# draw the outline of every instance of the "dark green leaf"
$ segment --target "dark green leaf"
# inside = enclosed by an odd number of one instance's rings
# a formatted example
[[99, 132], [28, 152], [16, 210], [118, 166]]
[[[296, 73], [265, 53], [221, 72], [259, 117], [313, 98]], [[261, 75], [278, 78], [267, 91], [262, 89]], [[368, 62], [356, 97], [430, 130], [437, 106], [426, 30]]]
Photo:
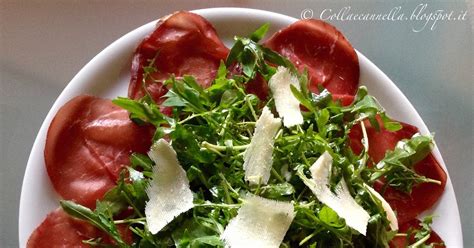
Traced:
[[167, 119], [160, 111], [158, 106], [151, 100], [147, 96], [139, 100], [134, 100], [127, 98], [119, 97], [111, 101], [115, 104], [125, 109], [130, 112], [130, 118], [133, 120], [138, 120], [146, 123], [150, 123], [156, 126], [159, 126], [163, 124], [168, 124]]
[[257, 46], [262, 50], [264, 57], [264, 59], [274, 64], [282, 66], [287, 67], [292, 73], [297, 74], [297, 71], [293, 64], [286, 58], [277, 53], [270, 49], [262, 46]]
[[93, 211], [88, 208], [81, 205], [75, 203], [71, 201], [61, 200], [60, 203], [64, 211], [73, 217], [80, 219], [85, 220], [98, 227], [102, 226], [102, 224], [98, 217]]
[[81, 219], [86, 221], [109, 234], [117, 243], [119, 247], [129, 247], [122, 239], [113, 221], [108, 205], [104, 205], [102, 202], [98, 201], [95, 212], [83, 206], [75, 203], [71, 201], [65, 201], [60, 201], [61, 206], [65, 212], [72, 216], [76, 218]]
[[172, 235], [176, 247], [202, 247], [206, 245], [213, 247], [223, 247], [223, 243], [220, 239], [217, 232], [216, 233], [202, 225], [196, 220], [190, 219], [185, 221], [182, 225], [173, 232]]
[[195, 134], [199, 134], [207, 138], [207, 140], [213, 140], [210, 137], [211, 133], [208, 133], [208, 129], [204, 126], [184, 125], [177, 125], [175, 129], [171, 134], [171, 138], [173, 139], [173, 147], [181, 156], [185, 160], [181, 162], [183, 162], [187, 165], [187, 161], [198, 161], [202, 163], [207, 163], [212, 161], [216, 158], [214, 154], [206, 150], [201, 150], [200, 143], [201, 141], [196, 139]]
[[402, 125], [398, 122], [394, 121], [387, 116], [386, 115], [385, 113], [380, 113], [381, 119], [384, 125], [384, 128], [389, 131], [394, 132], [398, 131], [398, 130], [402, 129]]
[[339, 217], [335, 211], [325, 205], [321, 208], [321, 209], [318, 214], [320, 220], [329, 225], [336, 228], [340, 228], [344, 226], [345, 224]]
[[236, 41], [230, 51], [226, 60], [226, 66], [228, 67], [234, 62], [239, 60], [239, 57], [242, 52], [244, 48], [244, 46], [243, 42], [240, 38], [236, 37]]
[[141, 168], [146, 171], [150, 171], [152, 170], [153, 162], [148, 156], [143, 154], [137, 153], [132, 153], [130, 157], [130, 161], [133, 168]]
[[270, 24], [268, 23], [266, 23], [260, 27], [250, 35], [250, 39], [255, 42], [258, 42], [264, 37], [268, 30], [270, 26]]
[[290, 89], [297, 100], [305, 107], [309, 110], [314, 112], [315, 110], [311, 102], [303, 93], [304, 92], [300, 92], [294, 85], [290, 85]]
[[289, 196], [296, 192], [292, 184], [286, 182], [284, 183], [272, 184], [264, 186], [261, 189], [261, 196], [272, 199], [279, 199], [288, 196]]

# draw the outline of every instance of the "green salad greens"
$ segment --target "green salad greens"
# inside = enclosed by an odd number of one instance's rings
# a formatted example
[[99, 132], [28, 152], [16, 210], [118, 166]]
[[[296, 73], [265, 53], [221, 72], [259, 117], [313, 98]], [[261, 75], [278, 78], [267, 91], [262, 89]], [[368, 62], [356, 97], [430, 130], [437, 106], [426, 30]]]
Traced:
[[[390, 241], [397, 233], [389, 228], [389, 221], [380, 201], [372, 195], [365, 185], [372, 186], [376, 180], [384, 177], [388, 185], [409, 193], [414, 185], [424, 182], [440, 183], [417, 174], [411, 165], [428, 155], [433, 143], [431, 136], [415, 136], [393, 151], [387, 153], [384, 159], [375, 166], [370, 166], [367, 135], [362, 141], [365, 148], [358, 156], [349, 147], [348, 133], [357, 123], [364, 129], [363, 121], [367, 120], [376, 127], [383, 123], [384, 128], [393, 131], [400, 129], [402, 125], [391, 120], [374, 97], [369, 95], [365, 86], [360, 87], [351, 105], [345, 106], [334, 100], [329, 92], [321, 88], [319, 95], [309, 91], [307, 72], [299, 73], [290, 61], [257, 42], [265, 35], [268, 25], [264, 25], [248, 38], [237, 36], [226, 62], [222, 61], [215, 79], [209, 88], [202, 88], [192, 76], [171, 77], [164, 83], [169, 90], [165, 96], [165, 100], [159, 107], [148, 94], [140, 100], [119, 97], [112, 102], [129, 111], [131, 120], [141, 125], [153, 125], [156, 129], [154, 141], [164, 138], [171, 144], [189, 180], [194, 199], [194, 207], [177, 217], [154, 236], [148, 230], [144, 211], [148, 198], [146, 189], [153, 176], [152, 169], [155, 163], [145, 154], [131, 154], [128, 170], [123, 172], [116, 186], [97, 202], [96, 208], [92, 210], [69, 201], [62, 201], [61, 206], [70, 215], [87, 221], [110, 235], [118, 247], [221, 247], [226, 246], [220, 237], [230, 220], [235, 217], [243, 201], [243, 196], [249, 193], [266, 198], [290, 203], [294, 205], [295, 216], [280, 247], [388, 247]], [[264, 106], [275, 112], [275, 102], [271, 95], [266, 99], [260, 99], [255, 95], [246, 93], [246, 84], [260, 74], [268, 81], [276, 71], [277, 66], [285, 67], [298, 77], [301, 91], [292, 86], [291, 91], [303, 108], [304, 123], [290, 128], [282, 126], [275, 137], [271, 175], [267, 185], [250, 185], [244, 180], [243, 156], [253, 136], [256, 122]], [[370, 216], [365, 236], [350, 228], [335, 211], [321, 202], [303, 182], [310, 177], [309, 167], [326, 151], [333, 157], [329, 186], [332, 190], [343, 178], [352, 197]], [[125, 243], [118, 230], [118, 225], [126, 225], [133, 233], [135, 242], [131, 245]], [[145, 67], [145, 80], [153, 80], [154, 64], [151, 60], [149, 66]], [[242, 70], [242, 75], [230, 75], [229, 68], [237, 64]], [[89, 245], [103, 246], [101, 238], [83, 241]], [[421, 231], [414, 241], [421, 245], [427, 240]], [[170, 107], [173, 113], [168, 116], [160, 113], [160, 107]], [[429, 233], [429, 225], [424, 223], [424, 233]], [[122, 214], [128, 209], [127, 215]]]

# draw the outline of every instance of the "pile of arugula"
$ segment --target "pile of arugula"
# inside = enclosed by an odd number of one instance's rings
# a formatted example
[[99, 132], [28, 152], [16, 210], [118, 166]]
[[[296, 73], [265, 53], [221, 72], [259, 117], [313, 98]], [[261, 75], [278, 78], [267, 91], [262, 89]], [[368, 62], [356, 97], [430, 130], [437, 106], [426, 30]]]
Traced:
[[[237, 37], [226, 62], [222, 61], [212, 86], [204, 90], [192, 76], [172, 77], [164, 82], [169, 90], [162, 105], [173, 109], [171, 116], [162, 115], [159, 107], [149, 95], [137, 100], [119, 97], [112, 102], [130, 112], [130, 118], [138, 124], [155, 125], [154, 141], [164, 137], [169, 140], [187, 174], [194, 197], [195, 208], [177, 217], [155, 236], [148, 231], [144, 215], [145, 204], [148, 199], [145, 189], [151, 179], [153, 163], [145, 154], [131, 154], [129, 170], [122, 173], [116, 187], [109, 191], [102, 200], [97, 201], [96, 209], [92, 210], [69, 201], [62, 201], [61, 205], [68, 214], [87, 221], [110, 235], [118, 247], [129, 247], [122, 238], [118, 230], [117, 225], [126, 225], [134, 233], [135, 241], [132, 247], [204, 247], [224, 247], [220, 236], [230, 219], [235, 217], [243, 197], [247, 192], [270, 199], [293, 202], [296, 215], [280, 247], [387, 247], [389, 242], [396, 234], [388, 228], [389, 223], [380, 202], [371, 196], [364, 184], [373, 185], [373, 182], [383, 177], [389, 185], [408, 193], [414, 185], [432, 180], [416, 174], [412, 166], [428, 154], [432, 146], [432, 136], [418, 136], [403, 141], [405, 145], [387, 153], [380, 166], [369, 167], [368, 146], [367, 136], [362, 140], [365, 148], [360, 155], [354, 154], [348, 145], [348, 134], [353, 126], [367, 119], [375, 127], [379, 126], [376, 116], [380, 116], [385, 129], [394, 131], [400, 129], [401, 125], [390, 120], [375, 98], [369, 95], [365, 87], [360, 87], [352, 105], [344, 106], [334, 100], [327, 90], [322, 89], [319, 94], [308, 92], [308, 73], [298, 73], [292, 63], [273, 51], [258, 44], [269, 28], [265, 24], [248, 38]], [[252, 137], [257, 119], [265, 105], [275, 109], [273, 99], [259, 99], [256, 95], [245, 93], [246, 84], [260, 74], [266, 81], [274, 74], [278, 65], [287, 67], [299, 78], [301, 91], [292, 86], [291, 91], [304, 107], [304, 124], [290, 128], [282, 127], [275, 138], [271, 176], [267, 185], [250, 186], [244, 179], [243, 155]], [[347, 227], [344, 221], [330, 208], [321, 203], [305, 185], [302, 179], [309, 176], [308, 169], [324, 151], [328, 151], [334, 159], [331, 174], [331, 188], [344, 178], [353, 197], [371, 215], [366, 237]], [[157, 69], [150, 60], [150, 65], [145, 68], [144, 80], [153, 80], [152, 75]], [[230, 75], [228, 68], [239, 65], [242, 75]], [[91, 245], [103, 246], [101, 238], [83, 241]], [[119, 218], [126, 209], [134, 210], [125, 218]], [[418, 235], [416, 242], [423, 243], [427, 235]], [[429, 235], [429, 225], [424, 223], [426, 231]]]

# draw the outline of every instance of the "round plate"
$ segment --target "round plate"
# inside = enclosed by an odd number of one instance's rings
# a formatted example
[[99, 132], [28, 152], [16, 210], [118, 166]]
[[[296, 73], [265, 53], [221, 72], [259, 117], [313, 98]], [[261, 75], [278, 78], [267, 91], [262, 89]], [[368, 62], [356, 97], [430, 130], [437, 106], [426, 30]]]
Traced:
[[[56, 100], [44, 121], [34, 143], [28, 162], [23, 182], [20, 203], [19, 226], [19, 235], [20, 247], [25, 247], [29, 236], [36, 227], [41, 223], [48, 213], [58, 207], [60, 198], [53, 189], [45, 169], [43, 153], [47, 130], [52, 119], [60, 107], [75, 96], [82, 94], [90, 94], [106, 98], [114, 98], [118, 96], [126, 96], [130, 75], [129, 71], [132, 55], [138, 43], [155, 28], [155, 22], [151, 22], [138, 28], [122, 37], [110, 45], [92, 59], [71, 81]], [[288, 16], [260, 10], [236, 8], [213, 8], [193, 11], [203, 16], [214, 25], [220, 37], [226, 45], [230, 46], [235, 35], [246, 36], [264, 23], [269, 22], [271, 26], [268, 35], [298, 20]], [[428, 129], [412, 105], [403, 94], [388, 77], [362, 54], [358, 53], [360, 65], [360, 83], [367, 86], [370, 94], [374, 95], [386, 109], [390, 116], [398, 120], [412, 124], [418, 127], [423, 134], [429, 134]], [[445, 191], [440, 200], [429, 212], [435, 214], [433, 227], [449, 247], [462, 247], [462, 234], [458, 209], [452, 185], [448, 174], [448, 178]], [[433, 153], [446, 171], [445, 164], [437, 148], [435, 148]]]

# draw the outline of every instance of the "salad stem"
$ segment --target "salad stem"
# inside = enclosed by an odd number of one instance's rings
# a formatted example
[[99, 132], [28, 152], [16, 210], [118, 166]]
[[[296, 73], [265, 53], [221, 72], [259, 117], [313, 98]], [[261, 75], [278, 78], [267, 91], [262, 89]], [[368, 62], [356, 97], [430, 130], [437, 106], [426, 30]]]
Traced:
[[424, 237], [413, 244], [407, 247], [410, 248], [416, 248], [420, 246], [426, 242], [430, 237], [430, 234], [428, 234], [425, 236]]
[[[225, 146], [217, 145], [209, 143], [205, 141], [201, 143], [202, 147], [203, 147], [210, 150], [221, 151], [225, 151], [230, 147]], [[250, 145], [243, 145], [239, 146], [233, 146], [231, 147], [232, 149], [237, 151], [240, 150], [244, 150]]]
[[199, 204], [194, 204], [194, 207], [204, 207], [221, 208], [238, 208], [242, 205], [240, 204], [226, 204], [222, 203], [222, 204], [206, 202], [207, 203]]
[[273, 166], [271, 169], [271, 171], [272, 175], [279, 181], [282, 183], [286, 182], [276, 170]]
[[114, 224], [118, 225], [117, 224], [131, 223], [135, 223], [146, 224], [143, 222], [147, 219], [144, 217], [139, 217], [141, 218], [130, 219], [116, 220], [115, 219]]

